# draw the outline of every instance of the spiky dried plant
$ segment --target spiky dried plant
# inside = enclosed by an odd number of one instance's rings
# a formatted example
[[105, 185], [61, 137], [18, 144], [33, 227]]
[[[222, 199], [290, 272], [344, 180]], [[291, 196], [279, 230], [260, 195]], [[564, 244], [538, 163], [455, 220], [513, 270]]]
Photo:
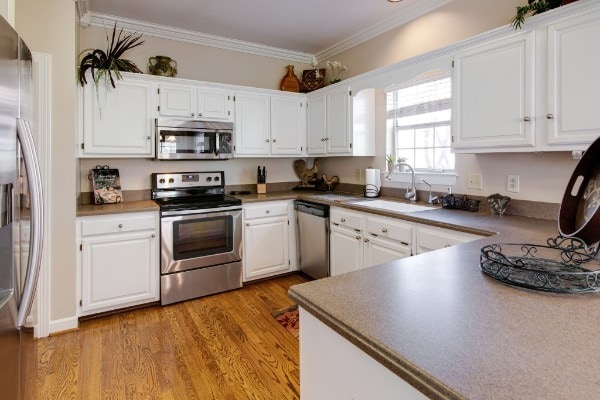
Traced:
[[117, 37], [117, 25], [116, 21], [112, 31], [112, 37], [109, 42], [108, 32], [106, 36], [108, 47], [106, 51], [98, 49], [90, 49], [84, 50], [81, 54], [88, 52], [81, 60], [79, 68], [79, 80], [82, 86], [87, 84], [86, 73], [89, 69], [96, 84], [106, 73], [114, 89], [115, 87], [113, 72], [117, 79], [122, 79], [120, 72], [124, 72], [143, 73], [131, 60], [121, 59], [123, 53], [144, 43], [141, 39], [142, 35], [134, 33], [123, 35], [123, 28], [121, 28]]

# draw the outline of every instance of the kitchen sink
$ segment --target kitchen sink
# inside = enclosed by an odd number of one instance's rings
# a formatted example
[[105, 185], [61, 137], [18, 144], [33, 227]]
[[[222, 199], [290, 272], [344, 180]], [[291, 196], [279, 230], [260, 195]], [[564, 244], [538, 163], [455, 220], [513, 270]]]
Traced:
[[408, 203], [404, 203], [400, 202], [383, 200], [364, 200], [362, 201], [354, 202], [353, 204], [364, 207], [380, 209], [387, 210], [395, 212], [408, 213], [435, 209], [435, 207], [425, 206]]

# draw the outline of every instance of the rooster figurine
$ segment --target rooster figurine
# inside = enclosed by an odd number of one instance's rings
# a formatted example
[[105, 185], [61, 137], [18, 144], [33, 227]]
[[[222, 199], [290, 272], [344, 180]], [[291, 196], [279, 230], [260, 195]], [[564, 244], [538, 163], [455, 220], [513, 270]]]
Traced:
[[339, 182], [339, 177], [337, 176], [333, 176], [329, 179], [324, 173], [321, 177], [323, 184], [327, 186], [327, 191], [332, 191], [332, 185], [334, 189], [335, 187]]
[[316, 178], [317, 177], [319, 161], [318, 159], [314, 159], [313, 166], [309, 169], [307, 168], [307, 164], [305, 160], [301, 159], [294, 161], [294, 170], [297, 175], [301, 181], [300, 187], [311, 187], [308, 182]]

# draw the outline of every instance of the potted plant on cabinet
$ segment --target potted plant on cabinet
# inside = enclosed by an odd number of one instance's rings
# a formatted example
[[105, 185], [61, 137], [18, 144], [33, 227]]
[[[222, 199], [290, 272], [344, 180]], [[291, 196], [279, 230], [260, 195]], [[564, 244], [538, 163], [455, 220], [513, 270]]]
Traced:
[[511, 24], [515, 29], [519, 29], [524, 22], [525, 18], [528, 14], [535, 15], [539, 14], [544, 12], [573, 2], [577, 0], [528, 0], [527, 6], [517, 7], [517, 13], [511, 22]]
[[82, 86], [87, 84], [86, 73], [90, 69], [93, 80], [97, 84], [102, 77], [107, 75], [113, 88], [115, 88], [113, 72], [117, 79], [121, 79], [120, 71], [138, 73], [143, 73], [132, 61], [121, 58], [123, 53], [144, 43], [144, 41], [140, 41], [142, 35], [135, 33], [124, 35], [122, 27], [117, 36], [116, 31], [116, 21], [112, 33], [112, 38], [109, 42], [108, 33], [107, 34], [107, 43], [108, 47], [106, 51], [99, 49], [90, 49], [84, 50], [81, 54], [88, 52], [81, 60], [79, 68], [79, 80]]

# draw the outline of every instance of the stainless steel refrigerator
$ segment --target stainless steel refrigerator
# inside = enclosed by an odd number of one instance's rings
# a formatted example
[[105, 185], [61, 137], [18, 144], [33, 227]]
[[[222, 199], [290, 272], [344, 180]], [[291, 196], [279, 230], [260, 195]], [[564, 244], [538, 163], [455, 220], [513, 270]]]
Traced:
[[22, 359], [21, 330], [31, 310], [40, 266], [42, 248], [43, 216], [40, 172], [29, 122], [33, 115], [32, 100], [32, 58], [29, 49], [10, 25], [0, 16], [0, 367], [0, 397], [5, 400], [22, 399]]

